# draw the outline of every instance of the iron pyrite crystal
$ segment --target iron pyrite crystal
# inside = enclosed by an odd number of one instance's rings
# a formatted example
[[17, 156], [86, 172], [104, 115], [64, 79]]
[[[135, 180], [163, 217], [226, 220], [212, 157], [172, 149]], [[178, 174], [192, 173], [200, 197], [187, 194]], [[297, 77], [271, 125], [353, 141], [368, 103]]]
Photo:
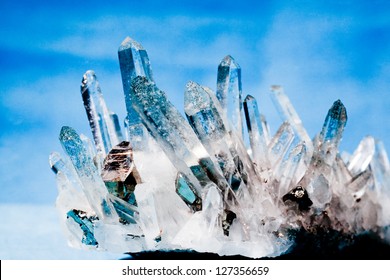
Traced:
[[240, 67], [231, 56], [226, 56], [218, 67], [217, 89], [215, 93], [209, 88], [190, 81], [186, 86], [184, 97], [185, 118], [172, 104], [154, 82], [147, 52], [141, 45], [127, 37], [120, 46], [118, 52], [127, 112], [124, 122], [124, 135], [117, 116], [107, 108], [94, 71], [87, 71], [82, 78], [81, 93], [93, 137], [93, 142], [66, 125], [62, 128], [59, 137], [66, 156], [55, 153], [50, 154], [50, 165], [56, 175], [59, 192], [56, 205], [61, 214], [69, 242], [76, 247], [91, 248], [116, 252], [135, 252], [165, 250], [187, 250], [216, 253], [220, 255], [240, 255], [255, 258], [281, 255], [295, 243], [289, 232], [302, 229], [307, 232], [334, 231], [354, 237], [369, 231], [385, 241], [390, 241], [390, 165], [382, 143], [369, 136], [363, 139], [353, 154], [340, 156], [338, 149], [347, 120], [346, 108], [339, 99], [331, 105], [321, 130], [312, 140], [308, 135], [298, 115], [280, 86], [272, 86], [271, 95], [284, 121], [275, 134], [271, 134], [264, 116], [260, 114], [258, 104], [253, 96], [242, 96]]

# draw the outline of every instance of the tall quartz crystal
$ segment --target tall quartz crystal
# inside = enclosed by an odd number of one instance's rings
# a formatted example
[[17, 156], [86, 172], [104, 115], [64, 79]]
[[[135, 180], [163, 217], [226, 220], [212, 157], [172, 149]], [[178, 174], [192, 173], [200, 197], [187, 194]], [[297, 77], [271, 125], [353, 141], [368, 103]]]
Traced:
[[241, 68], [236, 62], [233, 57], [229, 56], [224, 57], [218, 67], [217, 88], [216, 95], [221, 104], [221, 106], [228, 118], [232, 126], [240, 137], [243, 137], [242, 112], [242, 96], [241, 73]]
[[89, 155], [78, 134], [72, 127], [64, 126], [61, 130], [59, 138], [63, 148], [71, 160], [80, 180], [83, 190], [86, 195], [89, 202], [98, 217], [109, 220], [116, 220], [117, 216], [113, 206], [107, 198], [108, 193], [99, 172], [93, 162], [91, 155]]
[[268, 169], [270, 165], [268, 157], [268, 150], [267, 145], [268, 131], [264, 131], [264, 123], [261, 119], [256, 99], [252, 96], [248, 95], [245, 99], [243, 104], [249, 137], [250, 145], [251, 146], [252, 158], [257, 167], [260, 171]]
[[347, 120], [347, 115], [346, 108], [340, 100], [336, 100], [328, 112], [318, 139], [319, 151], [319, 155], [323, 159], [325, 163], [331, 166], [337, 154], [339, 144], [342, 138], [342, 136]]
[[122, 82], [125, 99], [127, 114], [125, 125], [128, 131], [128, 139], [136, 150], [145, 149], [147, 148], [148, 133], [141, 120], [138, 114], [133, 107], [132, 92], [131, 82], [137, 76], [141, 76], [153, 82], [152, 72], [148, 55], [146, 51], [141, 44], [129, 37], [126, 37], [118, 49], [118, 55], [122, 79]]
[[122, 135], [121, 134], [120, 127], [117, 121], [117, 116], [113, 113], [109, 111], [103, 98], [99, 83], [93, 70], [88, 70], [83, 76], [81, 87], [81, 93], [89, 122], [97, 151], [103, 153], [104, 157], [109, 152], [112, 147], [118, 144], [121, 140]]

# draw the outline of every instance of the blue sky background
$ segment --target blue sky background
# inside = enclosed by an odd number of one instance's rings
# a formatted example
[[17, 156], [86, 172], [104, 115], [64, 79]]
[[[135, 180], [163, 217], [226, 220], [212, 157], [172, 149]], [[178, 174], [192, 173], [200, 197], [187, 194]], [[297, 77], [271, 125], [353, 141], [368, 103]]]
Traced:
[[341, 146], [342, 150], [353, 152], [361, 139], [368, 134], [383, 140], [388, 151], [390, 150], [390, 4], [386, 1], [263, 1], [162, 1], [116, 1], [112, 4], [96, 1], [17, 1], [1, 0], [0, 8], [0, 204], [28, 204], [53, 205], [57, 194], [54, 176], [48, 166], [48, 155], [53, 151], [63, 152], [57, 138], [62, 125], [68, 125], [87, 135], [91, 135], [79, 90], [82, 74], [91, 68], [97, 73], [108, 107], [124, 119], [125, 109], [117, 53], [118, 46], [127, 35], [140, 42], [148, 51], [155, 80], [178, 108], [182, 108], [184, 87], [190, 79], [215, 89], [217, 67], [222, 58], [230, 53], [242, 67], [243, 93], [256, 96], [262, 113], [267, 116], [272, 132], [276, 131], [281, 122], [269, 97], [269, 86], [276, 84], [283, 86], [311, 136], [320, 131], [327, 111], [335, 100], [341, 99], [347, 108], [349, 118]]

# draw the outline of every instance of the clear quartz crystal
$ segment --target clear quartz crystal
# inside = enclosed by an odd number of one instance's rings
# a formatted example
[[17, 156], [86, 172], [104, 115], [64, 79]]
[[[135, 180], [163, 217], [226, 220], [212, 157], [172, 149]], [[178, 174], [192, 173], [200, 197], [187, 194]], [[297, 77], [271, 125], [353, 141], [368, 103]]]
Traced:
[[118, 144], [121, 140], [122, 136], [121, 135], [120, 127], [113, 116], [113, 114], [109, 111], [103, 98], [99, 83], [93, 70], [88, 70], [83, 76], [81, 88], [81, 92], [84, 104], [93, 136], [97, 151], [103, 153], [103, 155], [107, 154], [113, 146]]
[[233, 127], [236, 131], [239, 136], [243, 138], [242, 111], [242, 100], [241, 72], [241, 68], [229, 54], [228, 56], [224, 57], [218, 67], [217, 87], [217, 91], [216, 95], [220, 102], [223, 109], [226, 112], [230, 122]]
[[300, 118], [296, 112], [288, 97], [284, 92], [282, 87], [278, 86], [271, 86], [271, 96], [282, 117], [284, 121], [288, 121], [294, 130], [296, 138], [298, 138], [296, 142], [304, 141], [305, 143], [307, 152], [305, 157], [305, 161], [309, 161], [313, 153], [313, 145], [311, 139], [306, 131]]
[[253, 96], [249, 95], [245, 99], [243, 103], [247, 126], [252, 153], [252, 158], [254, 162], [259, 170], [264, 170], [269, 169], [270, 165], [268, 157], [268, 151], [267, 144], [269, 143], [268, 134], [268, 129], [264, 130], [264, 126], [266, 126], [264, 119], [261, 118], [260, 115], [256, 99]]
[[[241, 255], [256, 258], [281, 255], [295, 242], [289, 232], [303, 229], [313, 233], [318, 229], [329, 231], [335, 230], [351, 236], [370, 232], [388, 241], [390, 222], [390, 165], [383, 143], [369, 135], [362, 140], [352, 155], [338, 151], [347, 119], [346, 109], [340, 100], [335, 101], [326, 117], [321, 131], [311, 140], [293, 106], [280, 87], [273, 87], [271, 96], [284, 122], [273, 136], [255, 98], [249, 95], [242, 102], [241, 69], [231, 56], [226, 56], [219, 65], [216, 92], [195, 82], [187, 83], [184, 95], [184, 117], [168, 99], [166, 94], [157, 87], [153, 79], [149, 59], [145, 49], [131, 38], [126, 38], [119, 48], [118, 53], [126, 104], [125, 131], [127, 141], [123, 141], [118, 116], [108, 110], [93, 71], [87, 71], [83, 79], [82, 94], [93, 137], [93, 142], [70, 127], [62, 127], [60, 140], [67, 157], [52, 152], [49, 159], [50, 165], [55, 174], [58, 187], [57, 207], [69, 242], [73, 247], [126, 252], [188, 250], [216, 253], [222, 255]], [[242, 113], [244, 112], [249, 139], [243, 138]], [[250, 150], [246, 149], [246, 139], [250, 145]]]
[[153, 82], [152, 72], [148, 55], [146, 51], [141, 44], [129, 37], [126, 37], [118, 49], [118, 55], [122, 79], [123, 90], [124, 92], [127, 115], [126, 119], [127, 125], [126, 125], [128, 132], [128, 139], [136, 150], [141, 150], [147, 148], [148, 133], [142, 123], [138, 113], [133, 109], [132, 92], [132, 88], [131, 84], [133, 79], [137, 76], [141, 76]]
[[356, 150], [351, 157], [349, 162], [348, 164], [348, 168], [352, 175], [356, 175], [367, 169], [367, 168], [371, 161], [374, 155], [375, 151], [375, 141], [373, 137], [369, 136], [366, 136], [360, 143]]
[[59, 138], [63, 148], [69, 157], [77, 173], [82, 186], [83, 190], [96, 214], [98, 217], [109, 220], [116, 220], [117, 216], [113, 206], [107, 198], [107, 190], [99, 173], [78, 134], [72, 127], [64, 126], [61, 130]]

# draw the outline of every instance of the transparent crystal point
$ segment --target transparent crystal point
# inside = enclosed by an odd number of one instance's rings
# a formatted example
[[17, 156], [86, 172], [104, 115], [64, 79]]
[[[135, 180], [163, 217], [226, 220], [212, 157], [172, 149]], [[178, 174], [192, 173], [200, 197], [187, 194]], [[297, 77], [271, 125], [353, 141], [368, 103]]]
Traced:
[[65, 125], [61, 130], [59, 138], [63, 148], [69, 157], [74, 167], [82, 185], [83, 190], [91, 206], [99, 218], [111, 220], [118, 220], [113, 206], [107, 199], [107, 190], [103, 182], [99, 172], [94, 164], [92, 159], [87, 152], [80, 137], [74, 129]]
[[91, 129], [97, 151], [103, 153], [104, 155], [108, 153], [112, 146], [118, 144], [121, 140], [121, 134], [120, 129], [114, 121], [112, 114], [108, 109], [105, 102], [98, 82], [94, 71], [88, 70], [83, 76], [81, 87], [81, 92], [85, 108]]
[[375, 141], [373, 137], [369, 136], [366, 136], [359, 144], [359, 145], [351, 157], [349, 162], [348, 164], [348, 168], [352, 175], [354, 176], [360, 173], [365, 170], [366, 170], [372, 159], [374, 155], [375, 151]]
[[269, 169], [270, 165], [268, 157], [267, 137], [265, 134], [269, 132], [264, 132], [263, 123], [260, 116], [256, 99], [252, 95], [247, 95], [243, 103], [245, 115], [249, 137], [252, 153], [252, 158], [255, 163], [260, 170]]
[[148, 133], [143, 125], [138, 113], [133, 109], [132, 92], [131, 82], [137, 76], [142, 76], [151, 81], [153, 81], [152, 72], [147, 52], [142, 46], [142, 45], [129, 37], [126, 37], [118, 49], [118, 55], [122, 79], [123, 88], [127, 113], [127, 125], [129, 140], [132, 144], [135, 150], [145, 150], [148, 137]]
[[344, 130], [347, 120], [347, 115], [346, 108], [340, 100], [336, 100], [332, 106], [329, 110], [323, 125], [323, 127], [318, 138], [318, 143], [316, 143], [320, 157], [324, 160], [324, 162], [330, 166], [332, 165], [337, 154], [339, 144], [342, 138], [342, 134]]
[[241, 74], [241, 68], [230, 55], [226, 55], [221, 62], [218, 67], [217, 88], [216, 95], [221, 104], [222, 109], [225, 111], [231, 124], [233, 128], [240, 137], [243, 138], [242, 110], [242, 97]]
[[299, 138], [297, 142], [304, 141], [306, 145], [307, 154], [306, 155], [305, 161], [309, 161], [312, 155], [313, 151], [313, 145], [311, 139], [306, 131], [300, 118], [296, 112], [288, 97], [284, 92], [282, 86], [271, 86], [271, 96], [273, 101], [284, 121], [288, 121], [291, 125], [295, 132], [295, 136]]

